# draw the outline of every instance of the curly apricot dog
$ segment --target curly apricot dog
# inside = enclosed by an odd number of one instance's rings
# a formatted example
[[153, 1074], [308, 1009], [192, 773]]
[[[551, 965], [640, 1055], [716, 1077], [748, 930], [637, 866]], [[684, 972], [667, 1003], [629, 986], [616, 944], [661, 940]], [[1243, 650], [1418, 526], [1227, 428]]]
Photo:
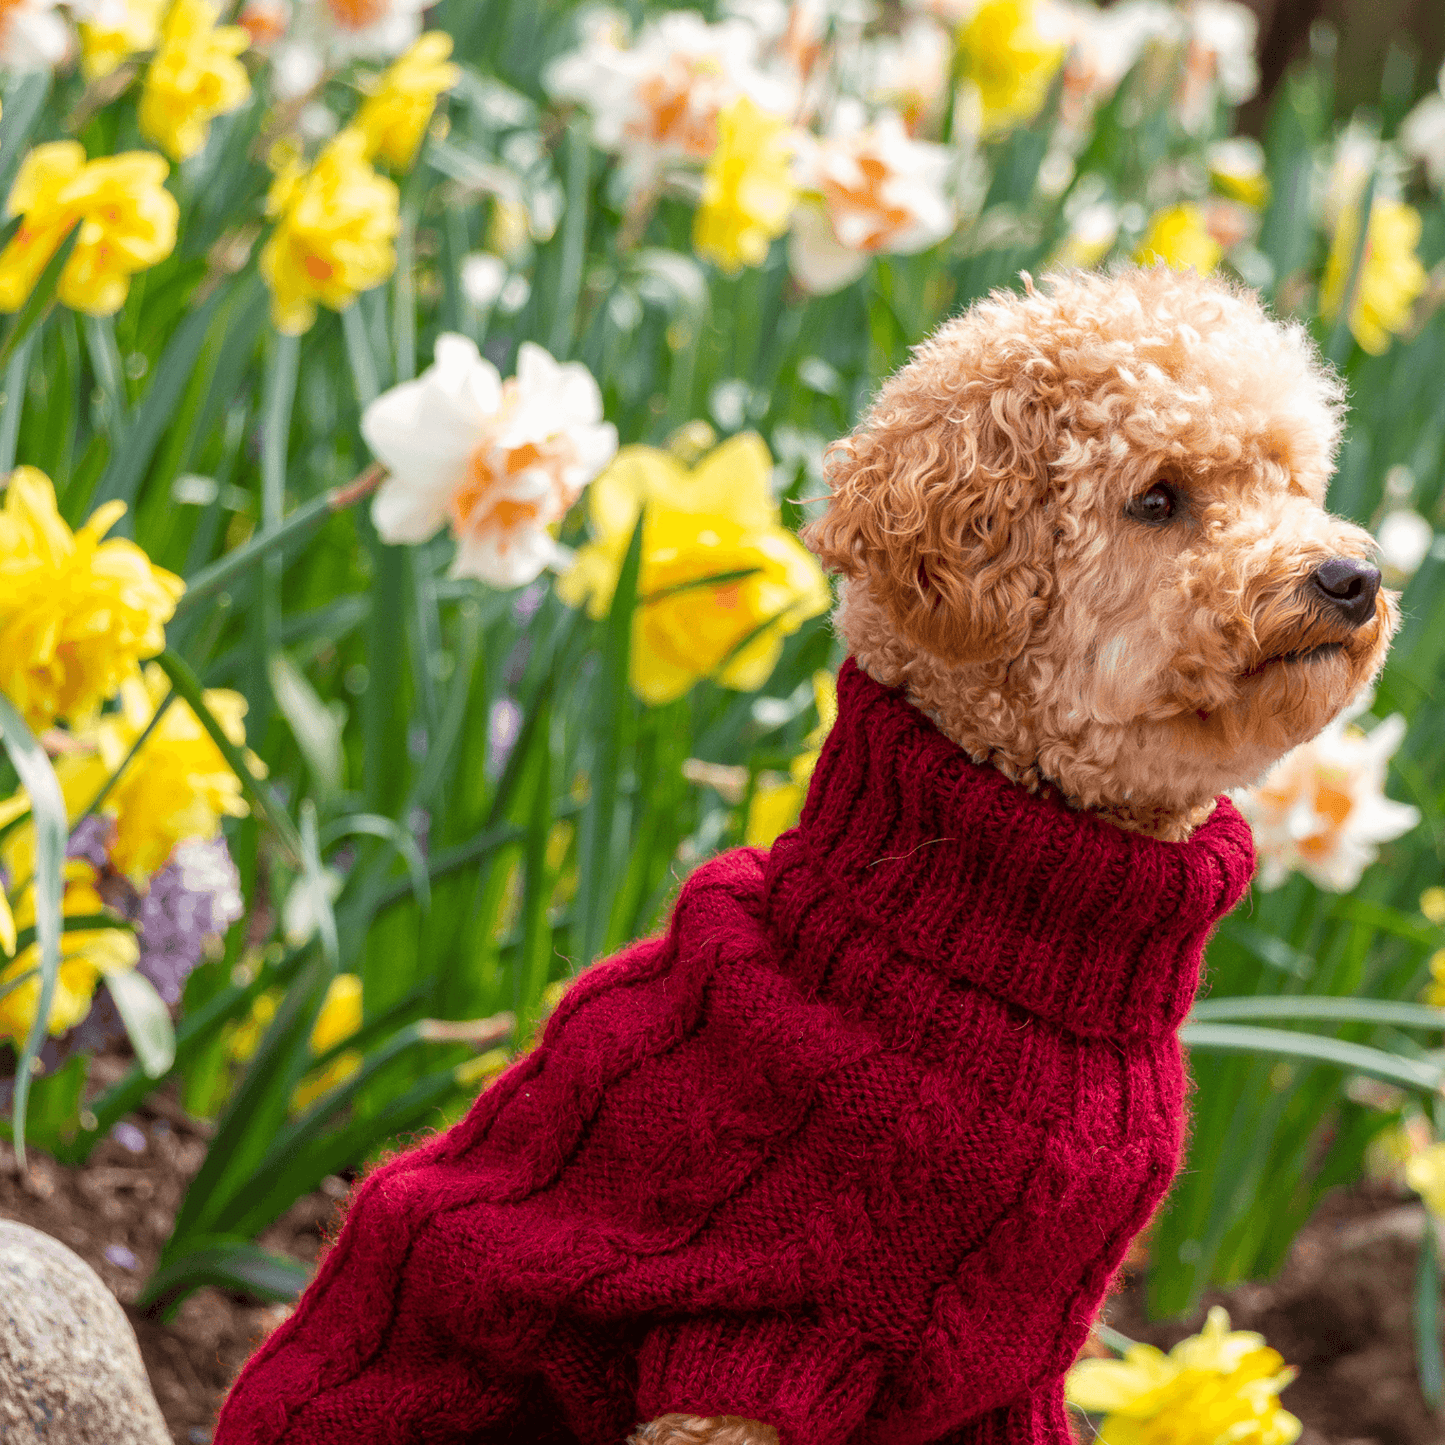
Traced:
[[[965, 752], [1033, 792], [1054, 791], [1072, 806], [1160, 840], [1185, 840], [1213, 810], [1218, 794], [1254, 781], [1286, 751], [1321, 731], [1376, 674], [1398, 622], [1394, 595], [1380, 589], [1371, 536], [1322, 508], [1342, 422], [1342, 390], [1301, 327], [1273, 322], [1248, 291], [1159, 267], [1115, 276], [1059, 275], [1023, 294], [997, 293], [940, 329], [884, 387], [862, 424], [830, 451], [831, 505], [806, 538], [822, 560], [844, 576], [836, 626], [862, 671], [903, 693]], [[776, 1445], [776, 1430], [758, 1422], [668, 1414], [635, 1435], [637, 1445]]]
[[1221, 792], [1248, 781], [1336, 715], [1380, 665], [1396, 620], [1362, 532], [1321, 509], [1342, 414], [1340, 391], [1299, 328], [1273, 323], [1250, 296], [1219, 283], [1163, 271], [1060, 278], [979, 303], [920, 348], [830, 460], [833, 495], [810, 543], [845, 580], [836, 623], [851, 652], [801, 820], [768, 850], [740, 849], [706, 861], [683, 885], [664, 931], [583, 972], [567, 990], [537, 1047], [513, 1063], [455, 1127], [377, 1167], [357, 1189], [340, 1236], [296, 1309], [247, 1364], [218, 1422], [216, 1445], [510, 1445], [1040, 1445], [1070, 1445], [1062, 1383], [1130, 1241], [1158, 1205], [1178, 1165], [1187, 1089], [1176, 1032], [1192, 1003], [1208, 931], [1243, 895], [1255, 862], [1248, 827]]

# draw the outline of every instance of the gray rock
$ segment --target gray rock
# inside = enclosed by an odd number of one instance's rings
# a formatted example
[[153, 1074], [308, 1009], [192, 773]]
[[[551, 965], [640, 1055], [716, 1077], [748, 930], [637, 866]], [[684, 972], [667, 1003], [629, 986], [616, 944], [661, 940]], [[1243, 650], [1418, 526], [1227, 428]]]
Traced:
[[170, 1445], [171, 1439], [145, 1373], [135, 1335], [121, 1307], [97, 1274], [69, 1249], [42, 1232], [16, 1222], [0, 1219], [0, 1439], [7, 1445]]

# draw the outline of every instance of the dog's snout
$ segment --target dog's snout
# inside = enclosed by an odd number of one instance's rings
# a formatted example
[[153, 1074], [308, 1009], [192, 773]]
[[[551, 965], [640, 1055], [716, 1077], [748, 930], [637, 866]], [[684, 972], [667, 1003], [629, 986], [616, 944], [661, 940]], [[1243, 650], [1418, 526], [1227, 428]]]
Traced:
[[1373, 618], [1381, 576], [1379, 569], [1366, 563], [1350, 558], [1336, 557], [1323, 562], [1309, 577], [1309, 584], [1317, 597], [1334, 609], [1345, 620], [1357, 627]]

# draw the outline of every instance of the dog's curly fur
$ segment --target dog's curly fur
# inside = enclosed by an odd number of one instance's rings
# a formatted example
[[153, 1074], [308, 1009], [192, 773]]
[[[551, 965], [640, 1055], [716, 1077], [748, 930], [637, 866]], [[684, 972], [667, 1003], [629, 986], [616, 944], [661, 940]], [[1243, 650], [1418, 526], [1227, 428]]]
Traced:
[[[1368, 533], [1322, 510], [1343, 415], [1343, 391], [1301, 327], [1272, 321], [1252, 294], [1216, 280], [1161, 268], [1112, 275], [1067, 274], [991, 296], [939, 330], [885, 386], [857, 430], [829, 450], [830, 506], [804, 537], [844, 582], [835, 624], [862, 669], [907, 696], [970, 754], [1034, 791], [1048, 789], [1127, 828], [1178, 841], [1207, 816], [1218, 793], [1253, 781], [1286, 751], [1323, 729], [1380, 667], [1398, 619], [1395, 596], [1379, 591], [1371, 620], [1352, 625], [1306, 584], [1328, 558], [1366, 559], [1374, 545]], [[641, 1428], [632, 1445], [777, 1445], [772, 1427], [734, 1417], [666, 1416]], [[1125, 509], [1163, 480], [1180, 503], [1167, 523], [1147, 523]]]
[[[831, 506], [805, 536], [822, 560], [845, 576], [836, 625], [863, 669], [882, 683], [900, 686], [955, 742], [1034, 791], [1052, 785], [1073, 804], [1164, 839], [1185, 838], [1223, 791], [1255, 781], [1278, 757], [1325, 726], [1376, 673], [1398, 620], [1393, 595], [1380, 591], [1371, 624], [1351, 627], [1304, 584], [1328, 558], [1366, 559], [1373, 539], [1321, 507], [1342, 423], [1342, 388], [1299, 325], [1274, 322], [1246, 290], [1161, 267], [1109, 277], [1068, 273], [1020, 294], [999, 292], [940, 329], [884, 387], [862, 425], [830, 450]], [[1126, 505], [1164, 480], [1183, 502], [1170, 524], [1151, 527], [1125, 514]]]

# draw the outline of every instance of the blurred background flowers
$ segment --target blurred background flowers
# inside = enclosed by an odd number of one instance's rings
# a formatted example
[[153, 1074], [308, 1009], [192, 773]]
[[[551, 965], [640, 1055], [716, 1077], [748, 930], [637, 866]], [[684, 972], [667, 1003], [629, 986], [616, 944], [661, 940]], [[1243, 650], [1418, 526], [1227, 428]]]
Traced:
[[[167, 1310], [202, 1282], [285, 1297], [307, 1273], [256, 1242], [297, 1197], [460, 1111], [529, 1041], [579, 968], [657, 925], [681, 878], [720, 847], [768, 844], [795, 821], [834, 711], [830, 586], [796, 536], [825, 492], [823, 454], [913, 345], [972, 298], [1056, 266], [1189, 265], [1252, 287], [1308, 329], [1348, 383], [1353, 408], [1331, 505], [1373, 529], [1406, 623], [1375, 693], [1241, 797], [1262, 850], [1258, 886], [1210, 946], [1206, 996], [1184, 1030], [1197, 1084], [1189, 1163], [1147, 1246], [1151, 1308], [1182, 1315], [1211, 1287], [1270, 1274], [1326, 1190], [1379, 1172], [1435, 1201], [1445, 1011], [1445, 717], [1435, 702], [1445, 661], [1444, 429], [1435, 380], [1445, 348], [1445, 28], [1430, 7], [1181, 0], [721, 0], [694, 8], [477, 0], [23, 0], [0, 8], [0, 668], [0, 1067], [13, 1135], [77, 1165], [154, 1089], [215, 1130], [142, 1297]], [[1257, 1337], [1214, 1317], [1184, 1354], [1128, 1354], [1075, 1392], [1111, 1439], [1289, 1440], [1285, 1366]], [[1420, 1312], [1421, 1389], [1439, 1392], [1438, 1329]], [[1421, 1257], [1417, 1301], [1439, 1295], [1432, 1253]]]

